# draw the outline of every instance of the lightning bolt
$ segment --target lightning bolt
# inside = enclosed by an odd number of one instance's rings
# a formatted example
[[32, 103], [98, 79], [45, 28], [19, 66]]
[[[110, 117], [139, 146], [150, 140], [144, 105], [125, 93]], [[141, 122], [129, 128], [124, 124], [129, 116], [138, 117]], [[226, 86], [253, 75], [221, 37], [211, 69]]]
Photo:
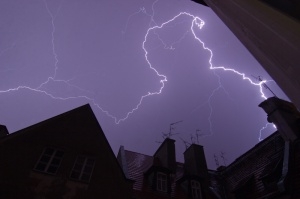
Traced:
[[270, 125], [275, 129], [277, 129], [277, 128], [274, 124], [270, 123], [267, 123], [266, 125], [261, 128], [259, 134], [259, 139], [258, 137], [259, 142], [263, 140], [262, 135], [263, 131], [269, 127], [267, 126], [271, 126]]
[[[163, 28], [167, 25], [173, 22], [180, 17], [186, 16], [191, 18], [191, 22], [190, 31], [197, 42], [201, 45], [204, 50], [208, 51], [210, 55], [208, 61], [210, 71], [211, 70], [219, 70], [227, 72], [231, 72], [239, 76], [244, 80], [249, 82], [252, 85], [258, 87], [260, 95], [263, 99], [267, 99], [267, 98], [263, 91], [263, 85], [268, 81], [263, 80], [258, 83], [255, 82], [244, 73], [242, 73], [234, 69], [223, 66], [214, 66], [212, 62], [213, 58], [213, 51], [205, 45], [205, 43], [199, 38], [195, 32], [195, 29], [201, 30], [206, 23], [199, 17], [186, 12], [181, 12], [169, 20], [159, 25], [154, 26], [149, 28], [146, 33], [144, 41], [142, 47], [145, 53], [145, 58], [149, 66], [158, 76], [164, 78], [160, 82], [162, 85], [159, 91], [154, 93], [149, 93], [141, 98], [142, 99], [149, 96], [159, 94], [161, 93], [167, 81], [167, 77], [164, 75], [159, 73], [152, 65], [148, 58], [148, 52], [145, 46], [149, 33], [153, 31], [156, 36], [158, 34], [154, 31]], [[225, 89], [221, 83], [220, 76], [214, 72], [214, 74], [218, 80], [218, 87], [214, 89], [208, 98], [207, 102], [210, 109], [210, 114], [209, 112], [208, 120], [210, 128], [210, 135], [214, 134], [213, 133], [213, 127], [211, 119], [213, 114], [213, 107], [211, 103], [211, 100], [217, 91], [222, 90], [228, 95], [227, 91]], [[158, 39], [163, 43], [165, 49], [174, 49], [171, 44], [171, 48], [167, 48], [167, 46], [158, 35]], [[185, 37], [188, 32], [187, 32], [176, 42], [179, 42]], [[140, 103], [143, 101], [141, 99]]]
[[[164, 48], [172, 50], [174, 49], [173, 45], [182, 41], [190, 33], [203, 49], [209, 52], [208, 66], [210, 70], [213, 70], [218, 80], [218, 87], [213, 90], [207, 101], [210, 108], [209, 121], [210, 127], [210, 131], [213, 132], [211, 119], [213, 111], [211, 100], [215, 93], [222, 89], [226, 93], [227, 93], [221, 82], [220, 77], [215, 71], [219, 71], [230, 72], [240, 76], [242, 80], [248, 81], [252, 85], [258, 87], [260, 95], [263, 99], [267, 99], [263, 91], [263, 84], [268, 81], [264, 80], [256, 83], [244, 74], [234, 69], [223, 66], [213, 66], [213, 51], [205, 45], [205, 44], [196, 34], [195, 30], [201, 30], [206, 23], [199, 17], [186, 12], [181, 12], [172, 18], [158, 25], [154, 19], [154, 7], [158, 0], [153, 3], [151, 7], [152, 11], [149, 15], [144, 7], [141, 8], [136, 12], [129, 16], [124, 29], [121, 33], [126, 34], [128, 23], [133, 16], [141, 13], [147, 15], [150, 19], [147, 30], [142, 43], [142, 48], [144, 52], [144, 57], [148, 66], [160, 79], [160, 88], [154, 92], [147, 92], [145, 95], [141, 96], [136, 106], [126, 113], [123, 118], [118, 118], [110, 113], [108, 110], [103, 109], [99, 103], [93, 98], [87, 96], [89, 95], [77, 95], [65, 97], [55, 95], [46, 91], [46, 86], [53, 82], [60, 84], [64, 84], [81, 92], [88, 93], [87, 90], [70, 83], [75, 77], [69, 80], [57, 79], [57, 74], [59, 70], [59, 57], [56, 52], [55, 39], [56, 28], [55, 25], [55, 20], [62, 6], [63, 0], [55, 13], [51, 12], [49, 8], [46, 0], [43, 0], [47, 12], [50, 17], [52, 30], [51, 33], [52, 54], [54, 58], [54, 68], [53, 75], [48, 77], [46, 80], [36, 87], [31, 87], [23, 85], [5, 90], [0, 90], [0, 94], [22, 90], [27, 90], [45, 95], [55, 100], [66, 100], [85, 99], [96, 107], [109, 117], [114, 120], [115, 124], [125, 121], [129, 116], [139, 109], [142, 104], [144, 99], [152, 96], [161, 94], [167, 81], [167, 76], [160, 73], [152, 64], [148, 57], [149, 53], [146, 47], [146, 42], [147, 44], [149, 36], [152, 32], [157, 37], [164, 46]], [[190, 20], [190, 29], [186, 31], [179, 40], [171, 44], [170, 47], [164, 42], [156, 31], [163, 28], [181, 17], [188, 17]]]

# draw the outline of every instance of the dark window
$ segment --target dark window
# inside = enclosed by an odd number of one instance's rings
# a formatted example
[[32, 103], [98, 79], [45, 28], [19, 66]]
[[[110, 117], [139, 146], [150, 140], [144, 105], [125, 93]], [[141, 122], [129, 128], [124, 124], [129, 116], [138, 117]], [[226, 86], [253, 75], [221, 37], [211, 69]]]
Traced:
[[35, 167], [35, 170], [51, 174], [56, 174], [57, 171], [63, 157], [64, 153], [62, 150], [60, 150], [52, 148], [45, 148], [38, 162]]
[[167, 192], [167, 175], [163, 173], [159, 172], [157, 174], [157, 189], [158, 191]]
[[86, 157], [82, 156], [78, 156], [80, 157], [77, 157], [76, 161], [72, 170], [70, 178], [77, 180], [79, 180], [85, 182], [89, 182], [91, 177], [92, 173], [95, 163], [95, 159], [93, 158]]
[[200, 199], [202, 198], [201, 187], [201, 186], [199, 182], [194, 180], [191, 180], [191, 184], [192, 198], [195, 199]]

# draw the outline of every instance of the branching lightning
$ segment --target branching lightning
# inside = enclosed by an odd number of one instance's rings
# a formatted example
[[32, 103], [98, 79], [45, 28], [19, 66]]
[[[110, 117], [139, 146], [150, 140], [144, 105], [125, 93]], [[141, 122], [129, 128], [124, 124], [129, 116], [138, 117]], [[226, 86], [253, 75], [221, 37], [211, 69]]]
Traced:
[[[141, 13], [151, 18], [150, 19], [149, 24], [141, 46], [144, 52], [144, 57], [148, 66], [160, 79], [160, 88], [155, 92], [148, 92], [144, 95], [140, 97], [139, 101], [136, 106], [126, 113], [123, 118], [118, 118], [110, 113], [108, 110], [104, 110], [98, 102], [94, 99], [85, 95], [80, 95], [65, 97], [56, 96], [46, 91], [45, 86], [51, 82], [61, 83], [80, 91], [88, 93], [88, 91], [75, 85], [71, 84], [71, 80], [67, 80], [57, 79], [57, 75], [59, 68], [59, 57], [56, 52], [55, 43], [55, 32], [56, 34], [55, 20], [62, 6], [62, 2], [55, 13], [51, 12], [49, 8], [46, 0], [43, 0], [47, 12], [50, 17], [51, 25], [52, 29], [51, 34], [52, 53], [54, 60], [54, 70], [53, 75], [48, 77], [45, 81], [35, 88], [23, 85], [18, 87], [0, 91], [0, 94], [22, 90], [27, 90], [43, 94], [55, 100], [67, 100], [84, 99], [91, 103], [109, 117], [113, 119], [116, 124], [124, 121], [132, 114], [139, 109], [142, 104], [144, 99], [152, 96], [161, 94], [167, 81], [167, 76], [160, 73], [152, 64], [148, 57], [149, 53], [146, 47], [149, 35], [152, 34], [156, 35], [159, 40], [163, 44], [165, 49], [173, 50], [174, 49], [173, 45], [180, 42], [191, 33], [196, 42], [205, 50], [209, 52], [209, 58], [207, 62], [210, 70], [213, 70], [218, 80], [218, 87], [213, 90], [207, 101], [210, 108], [209, 121], [210, 127], [210, 131], [213, 132], [211, 119], [213, 112], [211, 101], [212, 98], [217, 91], [222, 90], [227, 93], [221, 83], [220, 78], [215, 71], [219, 71], [230, 72], [240, 76], [242, 80], [248, 81], [252, 85], [258, 87], [260, 95], [263, 99], [267, 99], [263, 91], [263, 84], [267, 82], [266, 79], [256, 83], [244, 74], [234, 69], [223, 66], [213, 66], [213, 51], [209, 48], [206, 45], [196, 34], [195, 30], [201, 30], [205, 24], [205, 23], [202, 19], [187, 12], [181, 12], [172, 18], [158, 25], [154, 19], [154, 7], [158, 0], [153, 3], [151, 8], [152, 12], [151, 14], [147, 13], [145, 8], [143, 7], [128, 17], [125, 27], [122, 33], [125, 34], [127, 30], [128, 23], [133, 16]], [[190, 27], [179, 40], [174, 42], [169, 48], [164, 42], [156, 31], [165, 27], [169, 24], [181, 17], [188, 17], [190, 20]], [[3, 50], [0, 55], [4, 52]], [[261, 131], [260, 136], [261, 138]]]
[[260, 129], [258, 140], [259, 142], [263, 140], [262, 135], [264, 130], [268, 128], [270, 125], [275, 129], [277, 129], [277, 128], [274, 124], [270, 123], [267, 123], [265, 126]]

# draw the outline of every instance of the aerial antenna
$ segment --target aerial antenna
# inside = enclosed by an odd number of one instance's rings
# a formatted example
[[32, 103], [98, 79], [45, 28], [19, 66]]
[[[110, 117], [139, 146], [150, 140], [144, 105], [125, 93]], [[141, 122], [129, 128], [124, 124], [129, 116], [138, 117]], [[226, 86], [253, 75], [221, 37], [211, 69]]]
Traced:
[[[174, 125], [179, 124], [177, 123], [183, 122], [182, 120], [180, 121], [178, 121], [170, 124], [169, 131], [168, 133], [161, 132], [162, 135], [161, 135], [164, 141], [166, 138], [170, 138], [175, 135], [177, 135], [180, 133], [173, 133], [173, 132], [175, 129]], [[157, 143], [162, 143], [162, 141], [154, 141]]]
[[199, 134], [197, 133], [202, 131], [200, 129], [196, 129], [196, 140], [198, 145], [199, 143], [199, 138], [201, 135], [201, 133], [199, 133]]
[[184, 121], [181, 121], [183, 120], [179, 121], [178, 121], [170, 124], [169, 131], [169, 133], [168, 133], [166, 138], [169, 138], [174, 135], [178, 134], [180, 133], [173, 133], [173, 130], [175, 130], [175, 125]]
[[214, 158], [216, 166], [217, 167], [219, 167], [220, 166], [218, 158], [216, 155], [217, 154], [214, 154]]
[[[268, 87], [266, 83], [262, 83], [262, 85], [263, 85], [265, 89], [269, 90], [273, 95], [273, 96], [277, 98], [276, 94], [269, 88], [271, 87]], [[260, 82], [261, 82], [264, 80], [260, 77], [262, 76], [255, 77], [253, 74], [252, 76]]]
[[226, 160], [228, 159], [225, 158], [225, 154], [222, 150], [220, 153], [220, 157], [222, 158], [224, 165], [225, 167], [226, 165]]
[[186, 148], [187, 149], [191, 144], [180, 137], [181, 140], [184, 144]]
[[195, 138], [193, 135], [193, 134], [190, 135], [191, 143], [194, 144], [195, 144], [195, 140], [194, 142]]

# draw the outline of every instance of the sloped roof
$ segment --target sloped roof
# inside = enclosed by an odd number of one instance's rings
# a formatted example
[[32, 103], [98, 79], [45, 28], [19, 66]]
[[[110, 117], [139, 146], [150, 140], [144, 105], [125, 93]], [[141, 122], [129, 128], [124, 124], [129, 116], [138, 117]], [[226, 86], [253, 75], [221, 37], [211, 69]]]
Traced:
[[[128, 175], [129, 179], [135, 181], [134, 186], [133, 184], [133, 189], [140, 191], [142, 191], [143, 187], [144, 179], [144, 173], [153, 165], [154, 157], [152, 156], [147, 155], [139, 153], [126, 150], [125, 151], [125, 159], [126, 159]], [[184, 172], [184, 164], [182, 163], [176, 162], [176, 172], [172, 181], [171, 187], [172, 191], [171, 195], [174, 195], [177, 180], [178, 180], [183, 176]]]
[[[68, 111], [50, 118], [32, 125], [17, 131], [13, 133], [8, 134], [8, 135], [3, 137], [1, 140], [2, 141], [16, 137], [31, 131], [34, 129], [44, 125], [53, 121], [56, 121], [66, 117], [66, 118], [72, 116], [76, 114], [87, 114], [92, 117], [93, 117], [94, 120], [98, 122], [89, 104], [84, 104], [86, 105], [83, 105]], [[98, 123], [99, 130], [100, 128], [102, 132], [102, 129], [100, 125]]]
[[153, 161], [154, 158], [151, 156], [130, 151], [125, 150], [125, 155], [127, 164], [128, 174], [129, 179], [134, 180], [135, 182], [133, 186], [134, 189], [137, 190], [142, 190], [144, 174], [152, 165]]

